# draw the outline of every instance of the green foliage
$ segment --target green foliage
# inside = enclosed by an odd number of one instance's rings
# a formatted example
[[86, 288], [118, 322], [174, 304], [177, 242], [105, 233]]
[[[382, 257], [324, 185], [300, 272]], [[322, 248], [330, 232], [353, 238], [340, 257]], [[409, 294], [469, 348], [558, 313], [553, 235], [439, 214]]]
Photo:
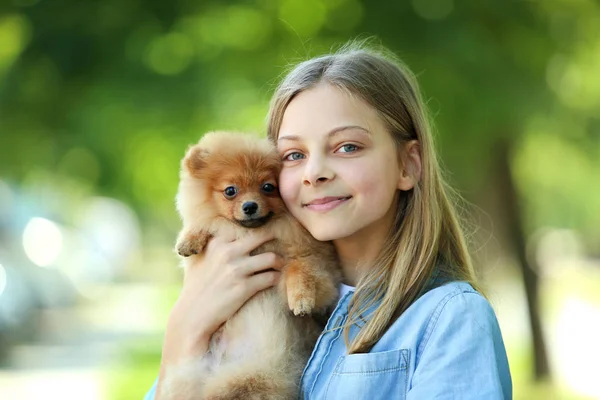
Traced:
[[[598, 8], [584, 2], [569, 11], [569, 17], [559, 16], [565, 6], [557, 3], [553, 7], [513, 1], [504, 3], [480, 2], [418, 1], [390, 4], [381, 0], [364, 4], [354, 0], [300, 2], [295, 0], [218, 3], [170, 2], [125, 1], [40, 2], [27, 6], [5, 8], [0, 19], [0, 36], [4, 45], [0, 55], [2, 139], [0, 161], [6, 176], [20, 181], [34, 168], [53, 168], [73, 162], [73, 154], [80, 154], [83, 169], [60, 170], [61, 175], [78, 174], [80, 179], [94, 181], [100, 190], [133, 202], [143, 208], [170, 205], [176, 166], [185, 146], [211, 128], [230, 128], [262, 131], [269, 95], [276, 78], [288, 63], [326, 50], [361, 32], [372, 32], [402, 57], [418, 73], [438, 125], [444, 158], [461, 186], [472, 189], [484, 178], [485, 168], [472, 168], [486, 163], [498, 136], [518, 137], [532, 114], [547, 112], [556, 101], [546, 80], [548, 66], [555, 56], [564, 72], [556, 72], [560, 79], [598, 80], [591, 68], [598, 65], [597, 41], [586, 43], [596, 31], [591, 15], [598, 16]], [[595, 109], [600, 93], [591, 86], [572, 87], [558, 82], [559, 95], [585, 109]], [[588, 22], [566, 39], [555, 34], [558, 17], [563, 30], [572, 31], [574, 18], [585, 17]], [[564, 44], [583, 43], [571, 52]], [[583, 89], [587, 97], [574, 96]]]
[[[424, 1], [389, 3], [382, 0], [366, 3], [350, 0], [300, 2], [296, 0], [217, 2], [62, 1], [48, 2], [19, 2], [0, 8], [0, 130], [0, 166], [4, 177], [19, 182], [37, 170], [51, 170], [63, 177], [76, 179], [104, 193], [132, 202], [146, 217], [172, 205], [179, 160], [188, 144], [195, 142], [204, 131], [218, 128], [263, 131], [269, 96], [278, 76], [288, 64], [325, 51], [363, 32], [374, 34], [416, 70], [436, 121], [443, 159], [461, 188], [476, 191], [486, 178], [490, 156], [499, 137], [522, 137], [532, 116], [549, 114], [557, 104], [567, 106], [566, 118], [576, 118], [582, 125], [597, 118], [600, 89], [595, 71], [598, 64], [598, 5], [584, 0], [568, 8], [566, 3], [478, 2]], [[597, 126], [582, 134], [593, 135]]]

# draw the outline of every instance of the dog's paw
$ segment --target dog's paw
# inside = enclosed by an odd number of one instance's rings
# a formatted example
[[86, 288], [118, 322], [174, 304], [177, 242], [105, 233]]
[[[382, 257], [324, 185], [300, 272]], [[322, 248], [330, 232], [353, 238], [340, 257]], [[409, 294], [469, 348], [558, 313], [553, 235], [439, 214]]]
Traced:
[[303, 316], [310, 315], [313, 310], [315, 306], [315, 298], [297, 296], [296, 298], [292, 299], [288, 299], [290, 310], [297, 316]]
[[190, 233], [182, 235], [176, 246], [177, 253], [181, 256], [187, 257], [201, 253], [207, 244], [212, 235], [204, 231], [199, 231], [195, 233]]
[[177, 252], [180, 256], [185, 257], [189, 257], [193, 255], [198, 254], [198, 250], [194, 247], [192, 242], [190, 241], [183, 241], [177, 245]]

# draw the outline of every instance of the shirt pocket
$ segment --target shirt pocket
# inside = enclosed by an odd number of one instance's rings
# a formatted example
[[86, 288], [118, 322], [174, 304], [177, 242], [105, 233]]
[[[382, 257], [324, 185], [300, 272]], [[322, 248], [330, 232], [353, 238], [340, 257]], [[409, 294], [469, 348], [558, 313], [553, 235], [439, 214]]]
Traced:
[[354, 354], [340, 357], [327, 385], [325, 400], [361, 399], [378, 400], [405, 399], [407, 379], [407, 373], [410, 351], [406, 349], [372, 353]]

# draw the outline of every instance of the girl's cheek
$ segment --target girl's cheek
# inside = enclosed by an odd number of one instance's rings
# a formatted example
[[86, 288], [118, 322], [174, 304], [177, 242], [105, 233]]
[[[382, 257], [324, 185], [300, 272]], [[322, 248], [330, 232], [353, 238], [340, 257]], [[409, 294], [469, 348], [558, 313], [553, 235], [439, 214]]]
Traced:
[[284, 169], [280, 174], [279, 179], [279, 191], [282, 198], [287, 208], [289, 209], [293, 206], [294, 200], [296, 196], [296, 189], [294, 183], [294, 176]]

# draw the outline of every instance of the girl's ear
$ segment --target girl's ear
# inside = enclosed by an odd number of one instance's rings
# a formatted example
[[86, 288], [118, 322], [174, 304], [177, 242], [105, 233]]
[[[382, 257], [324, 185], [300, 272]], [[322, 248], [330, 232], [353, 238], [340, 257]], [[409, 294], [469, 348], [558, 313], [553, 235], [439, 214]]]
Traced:
[[402, 150], [401, 165], [400, 175], [397, 188], [400, 190], [407, 191], [412, 189], [421, 179], [421, 169], [422, 171], [420, 144], [417, 140], [411, 140], [405, 144]]

